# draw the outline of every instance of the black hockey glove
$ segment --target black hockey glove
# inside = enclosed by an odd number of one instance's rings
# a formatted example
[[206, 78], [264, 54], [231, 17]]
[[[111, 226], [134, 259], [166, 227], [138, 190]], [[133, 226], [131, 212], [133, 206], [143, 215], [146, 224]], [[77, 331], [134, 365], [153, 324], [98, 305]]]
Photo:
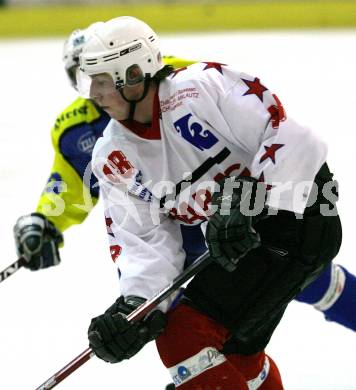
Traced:
[[58, 245], [63, 243], [63, 235], [45, 216], [39, 213], [31, 213], [31, 214], [20, 217], [17, 221], [13, 229], [17, 254], [26, 260], [25, 267], [33, 271], [46, 268], [60, 264], [60, 257], [58, 249]]
[[239, 259], [243, 257], [252, 249], [259, 247], [261, 243], [259, 235], [253, 228], [253, 221], [260, 216], [253, 217], [246, 212], [251, 207], [263, 209], [265, 197], [265, 192], [263, 184], [261, 182], [261, 191], [257, 191], [257, 180], [253, 178], [245, 177], [236, 178], [232, 177], [226, 177], [219, 183], [221, 190], [213, 195], [211, 204], [217, 207], [217, 211], [208, 221], [206, 232], [206, 238], [210, 254], [214, 261], [230, 272], [235, 270]]
[[112, 363], [117, 363], [125, 359], [129, 359], [142, 349], [145, 344], [155, 339], [158, 335], [162, 333], [166, 324], [166, 316], [162, 311], [156, 310], [147, 315], [144, 319], [133, 324], [127, 321], [126, 317], [139, 306], [145, 302], [145, 299], [139, 297], [133, 296], [124, 297], [120, 296], [112, 306], [106, 310], [104, 314], [92, 319], [88, 331], [89, 345], [97, 356], [104, 361]]

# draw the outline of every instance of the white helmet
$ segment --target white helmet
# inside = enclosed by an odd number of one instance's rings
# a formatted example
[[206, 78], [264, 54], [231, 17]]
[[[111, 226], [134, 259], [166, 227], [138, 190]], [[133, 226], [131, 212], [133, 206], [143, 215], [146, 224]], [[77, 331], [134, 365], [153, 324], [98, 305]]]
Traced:
[[[164, 67], [160, 51], [160, 48], [157, 36], [153, 30], [144, 22], [133, 17], [127, 16], [124, 16], [115, 18], [104, 23], [91, 35], [88, 41], [85, 45], [80, 56], [80, 78], [103, 73], [108, 73], [112, 78], [116, 89], [122, 88], [126, 85], [134, 85], [141, 81], [146, 77], [152, 77], [160, 70]], [[88, 88], [88, 80], [82, 80], [84, 88]], [[85, 95], [89, 92], [88, 91], [79, 91]]]
[[91, 33], [103, 22], [94, 23], [85, 29], [77, 29], [72, 32], [68, 38], [64, 43], [63, 50], [62, 59], [64, 63], [65, 70], [72, 86], [77, 90], [76, 71], [79, 66], [79, 56], [83, 49], [84, 45], [88, 40]]

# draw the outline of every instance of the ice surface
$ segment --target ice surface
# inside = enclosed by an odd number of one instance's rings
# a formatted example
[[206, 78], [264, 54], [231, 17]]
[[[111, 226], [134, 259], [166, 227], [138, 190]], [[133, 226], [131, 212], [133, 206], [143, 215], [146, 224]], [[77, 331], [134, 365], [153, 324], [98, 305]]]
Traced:
[[[236, 65], [237, 68], [260, 78], [262, 83], [278, 95], [289, 115], [320, 132], [329, 145], [329, 164], [340, 183], [340, 197], [339, 207], [344, 229], [344, 243], [337, 260], [356, 274], [356, 260], [354, 244], [355, 196], [354, 171], [355, 149], [356, 71], [355, 31], [325, 32], [263, 32], [198, 35], [164, 36], [162, 40], [164, 53], [205, 61], [213, 60]], [[59, 267], [36, 273], [21, 270], [0, 285], [1, 318], [0, 323], [0, 390], [33, 390], [80, 353], [87, 347], [86, 331], [91, 317], [102, 313], [117, 297], [118, 283], [114, 266], [109, 257], [100, 203], [84, 224], [70, 229], [65, 235], [65, 246], [61, 252], [63, 261]], [[50, 40], [0, 41], [1, 62], [0, 125], [0, 174], [1, 181], [0, 204], [1, 270], [16, 259], [12, 236], [12, 227], [17, 217], [34, 210], [38, 198], [48, 176], [53, 154], [50, 141], [50, 129], [56, 117], [76, 96], [67, 83], [61, 62], [62, 40]], [[356, 390], [356, 334], [335, 324], [326, 322], [320, 313], [301, 303], [291, 303], [267, 350], [278, 363], [287, 390]], [[118, 365], [108, 365], [94, 358], [58, 385], [58, 389], [83, 390], [105, 389], [110, 390], [163, 389], [169, 378], [151, 342], [137, 357]]]

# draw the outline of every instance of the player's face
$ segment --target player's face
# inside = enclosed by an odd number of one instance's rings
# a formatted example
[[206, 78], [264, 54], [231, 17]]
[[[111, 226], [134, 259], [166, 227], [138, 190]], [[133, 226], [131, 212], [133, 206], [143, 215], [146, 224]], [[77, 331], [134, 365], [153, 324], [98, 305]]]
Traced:
[[123, 98], [122, 93], [127, 100], [137, 100], [141, 98], [144, 87], [142, 82], [131, 86], [126, 86], [119, 92], [114, 85], [112, 77], [106, 73], [91, 76], [90, 97], [93, 100], [105, 111], [113, 118], [117, 120], [124, 120], [128, 118], [130, 107], [130, 103]]
[[90, 98], [93, 100], [105, 111], [113, 118], [117, 120], [123, 120], [127, 119], [129, 112], [129, 103], [125, 101], [115, 87], [112, 77], [108, 74], [105, 73], [91, 76], [90, 94]]

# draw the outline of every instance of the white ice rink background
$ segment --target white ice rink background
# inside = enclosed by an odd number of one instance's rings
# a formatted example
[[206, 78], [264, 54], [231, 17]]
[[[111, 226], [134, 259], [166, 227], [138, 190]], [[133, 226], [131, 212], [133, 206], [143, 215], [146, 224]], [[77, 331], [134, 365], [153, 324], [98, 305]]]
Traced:
[[[233, 64], [239, 69], [260, 78], [262, 83], [278, 95], [290, 116], [320, 132], [329, 145], [329, 164], [340, 184], [339, 208], [343, 223], [344, 235], [343, 245], [337, 261], [356, 274], [355, 219], [356, 187], [355, 183], [356, 143], [355, 127], [356, 109], [356, 31], [323, 32], [269, 32], [168, 36], [162, 37], [163, 53], [205, 61], [212, 60]], [[114, 265], [109, 258], [101, 202], [83, 225], [70, 228], [65, 235], [65, 245], [61, 252], [62, 264], [58, 267], [34, 273], [23, 269], [0, 284], [0, 390], [33, 390], [80, 353], [87, 347], [86, 331], [92, 317], [102, 313], [118, 296], [118, 283]], [[0, 41], [0, 184], [0, 269], [5, 268], [16, 259], [11, 228], [18, 216], [33, 211], [50, 171], [53, 154], [50, 141], [50, 129], [56, 117], [75, 97], [65, 77], [61, 61], [62, 39], [49, 40]], [[301, 303], [291, 303], [267, 350], [279, 364], [286, 390], [356, 390], [356, 334], [336, 324], [326, 322], [320, 313]], [[58, 385], [60, 390], [162, 390], [169, 381], [168, 374], [160, 361], [152, 343], [130, 361], [110, 366], [95, 357]]]

